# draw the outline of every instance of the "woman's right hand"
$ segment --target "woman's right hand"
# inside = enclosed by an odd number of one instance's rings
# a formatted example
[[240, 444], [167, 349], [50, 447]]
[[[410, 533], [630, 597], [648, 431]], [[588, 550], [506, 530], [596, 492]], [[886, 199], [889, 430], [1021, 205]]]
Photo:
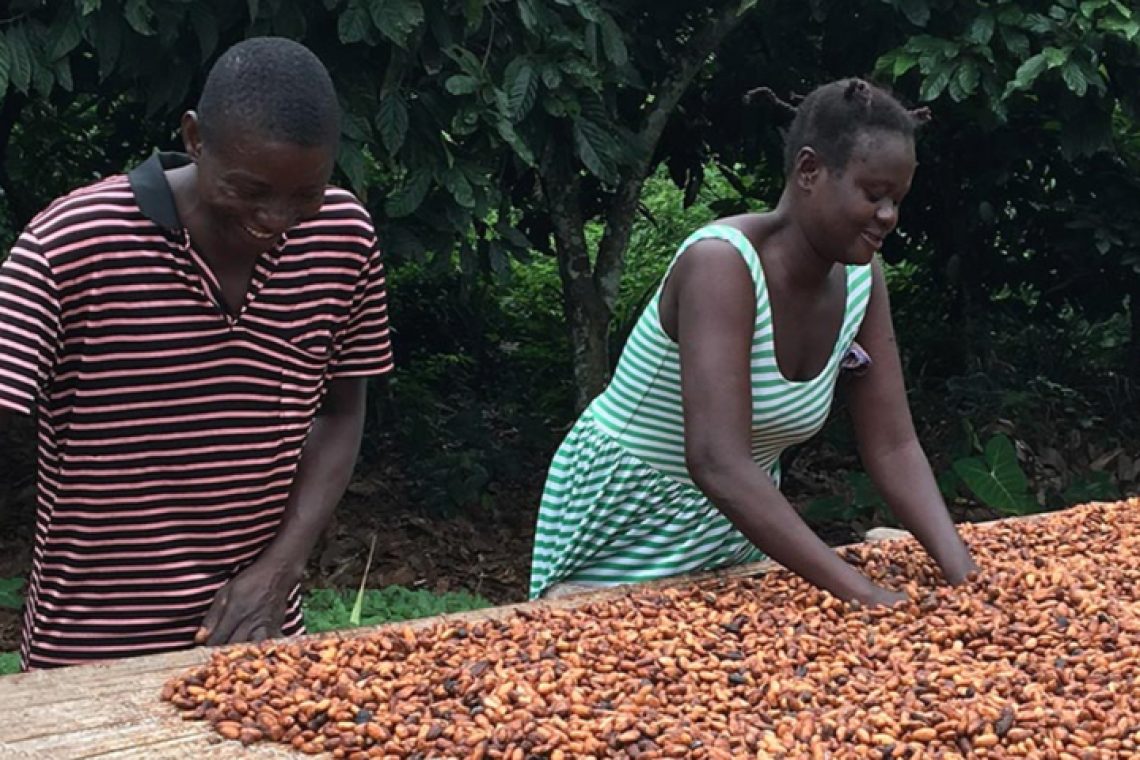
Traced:
[[881, 606], [886, 607], [893, 607], [910, 599], [907, 594], [890, 590], [877, 585], [873, 583], [868, 582], [868, 590], [856, 597], [857, 601], [864, 606], [871, 607]]

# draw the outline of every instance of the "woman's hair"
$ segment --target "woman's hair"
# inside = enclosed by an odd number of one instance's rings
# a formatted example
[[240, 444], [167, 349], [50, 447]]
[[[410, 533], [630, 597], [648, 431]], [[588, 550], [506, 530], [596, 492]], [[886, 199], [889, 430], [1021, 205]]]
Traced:
[[850, 78], [821, 85], [805, 97], [797, 98], [798, 106], [781, 99], [768, 87], [760, 87], [745, 94], [746, 101], [762, 94], [793, 117], [785, 135], [784, 158], [785, 175], [791, 175], [799, 151], [806, 146], [813, 148], [829, 170], [840, 174], [846, 166], [860, 133], [881, 130], [912, 137], [918, 126], [930, 120], [930, 108], [908, 109], [889, 91], [859, 78]]

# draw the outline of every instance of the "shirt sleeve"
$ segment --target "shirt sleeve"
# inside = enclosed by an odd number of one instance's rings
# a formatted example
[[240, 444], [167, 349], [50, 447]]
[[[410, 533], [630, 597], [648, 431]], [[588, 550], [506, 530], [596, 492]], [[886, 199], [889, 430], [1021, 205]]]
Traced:
[[373, 237], [368, 258], [356, 286], [348, 319], [336, 337], [333, 361], [328, 375], [333, 378], [376, 376], [390, 373], [394, 366], [388, 318], [386, 278], [379, 242]]
[[0, 407], [24, 414], [32, 413], [42, 390], [47, 384], [58, 354], [60, 330], [60, 308], [57, 288], [53, 274], [39, 242], [31, 232], [26, 231], [20, 236], [7, 259], [0, 262]]

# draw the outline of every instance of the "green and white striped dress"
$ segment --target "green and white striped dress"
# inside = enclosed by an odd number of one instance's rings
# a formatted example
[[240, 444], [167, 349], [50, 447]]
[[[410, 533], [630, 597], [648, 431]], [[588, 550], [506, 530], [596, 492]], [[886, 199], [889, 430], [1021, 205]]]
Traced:
[[[763, 559], [761, 554], [695, 486], [685, 466], [679, 347], [661, 328], [659, 313], [660, 287], [632, 332], [610, 385], [583, 413], [555, 455], [542, 496], [532, 562], [530, 596], [535, 599], [554, 584], [563, 582], [600, 586], [634, 582]], [[781, 375], [775, 358], [770, 307], [761, 264], [755, 249], [740, 231], [722, 224], [699, 229], [683, 243], [673, 263], [696, 241], [712, 237], [730, 242], [745, 260], [755, 285], [756, 314], [751, 353], [753, 408], [751, 449], [754, 460], [780, 485], [779, 456], [788, 446], [807, 440], [821, 428], [828, 415], [841, 362], [861, 326], [871, 290], [871, 266], [848, 266], [846, 310], [838, 340], [823, 371], [811, 381], [790, 382]]]

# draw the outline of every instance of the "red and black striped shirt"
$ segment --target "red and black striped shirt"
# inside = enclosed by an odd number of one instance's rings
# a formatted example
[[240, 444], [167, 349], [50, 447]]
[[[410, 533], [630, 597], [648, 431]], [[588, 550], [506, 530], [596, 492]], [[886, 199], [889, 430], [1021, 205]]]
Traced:
[[[126, 175], [114, 176], [60, 198], [32, 221], [0, 268], [0, 407], [37, 415], [39, 465], [35, 543], [21, 652], [28, 667], [49, 667], [188, 647], [217, 590], [269, 543], [277, 531], [306, 437], [329, 379], [384, 374], [392, 368], [384, 271], [370, 215], [350, 193], [330, 186], [319, 214], [289, 230], [256, 264], [245, 303], [235, 316], [226, 311], [219, 284], [181, 226], [164, 170], [188, 160], [177, 154], [160, 154]], [[287, 635], [302, 630], [298, 593], [293, 592], [285, 628]]]

